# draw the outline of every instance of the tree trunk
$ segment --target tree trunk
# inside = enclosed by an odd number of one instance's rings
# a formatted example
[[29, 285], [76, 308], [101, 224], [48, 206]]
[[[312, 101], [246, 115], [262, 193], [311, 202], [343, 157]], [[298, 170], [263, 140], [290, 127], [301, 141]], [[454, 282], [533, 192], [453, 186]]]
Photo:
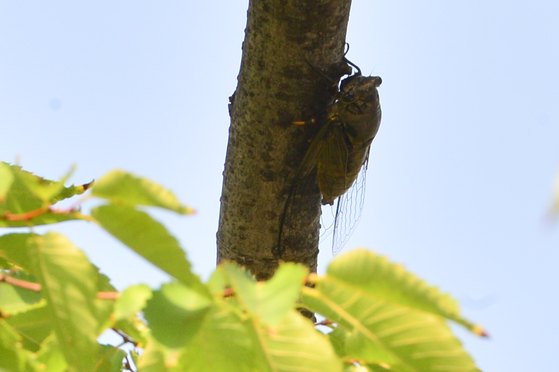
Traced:
[[[310, 141], [317, 129], [316, 125], [294, 126], [293, 121], [311, 118], [323, 112], [332, 98], [332, 83], [325, 76], [330, 76], [336, 81], [342, 73], [339, 71], [345, 48], [345, 38], [351, 0], [250, 0], [241, 66], [236, 90], [231, 98], [230, 111], [231, 121], [223, 184], [219, 225], [217, 236], [218, 262], [225, 259], [233, 260], [247, 267], [259, 279], [266, 279], [272, 275], [280, 261], [300, 262], [316, 272], [320, 221], [320, 194], [312, 173], [306, 180], [295, 180], [296, 173]], [[291, 191], [294, 191], [286, 214], [284, 210]]]

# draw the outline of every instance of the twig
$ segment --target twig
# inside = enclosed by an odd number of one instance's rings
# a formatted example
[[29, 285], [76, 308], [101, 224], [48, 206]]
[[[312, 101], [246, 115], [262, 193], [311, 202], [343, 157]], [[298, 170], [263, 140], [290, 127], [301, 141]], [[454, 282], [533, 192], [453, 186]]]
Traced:
[[128, 355], [125, 355], [125, 361], [123, 367], [126, 370], [134, 372], [136, 371], [132, 366], [128, 357]]
[[[42, 288], [41, 284], [33, 282], [15, 278], [8, 275], [2, 274], [0, 272], [0, 282], [4, 282], [13, 286], [24, 289], [34, 292], [41, 292]], [[101, 291], [97, 293], [96, 298], [103, 300], [116, 300], [119, 296], [119, 292], [111, 291]]]
[[24, 280], [19, 279], [3, 274], [0, 273], [0, 282], [4, 282], [13, 286], [21, 288], [35, 292], [40, 292], [41, 290], [41, 286], [40, 284]]
[[79, 208], [74, 207], [66, 209], [57, 209], [50, 206], [48, 207], [43, 207], [33, 210], [21, 213], [14, 213], [7, 211], [0, 217], [2, 219], [13, 222], [28, 221], [45, 214], [64, 215], [68, 215], [73, 214], [82, 219], [90, 221], [93, 220], [89, 216], [79, 213]]
[[123, 342], [117, 347], [120, 347], [127, 343], [129, 343], [136, 347], [138, 346], [138, 342], [137, 342], [131, 338], [127, 334], [122, 331], [114, 327], [110, 329], [117, 334], [122, 338]]

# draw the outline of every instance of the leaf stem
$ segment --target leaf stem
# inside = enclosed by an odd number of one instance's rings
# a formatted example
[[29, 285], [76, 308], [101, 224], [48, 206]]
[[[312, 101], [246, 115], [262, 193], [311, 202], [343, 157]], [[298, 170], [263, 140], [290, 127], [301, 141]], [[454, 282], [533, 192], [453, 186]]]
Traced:
[[[41, 284], [33, 282], [15, 278], [8, 275], [2, 274], [0, 272], [0, 282], [4, 282], [13, 286], [34, 292], [41, 292], [42, 288]], [[118, 298], [120, 293], [115, 291], [101, 291], [97, 293], [97, 298], [103, 300], [110, 300], [114, 301]]]

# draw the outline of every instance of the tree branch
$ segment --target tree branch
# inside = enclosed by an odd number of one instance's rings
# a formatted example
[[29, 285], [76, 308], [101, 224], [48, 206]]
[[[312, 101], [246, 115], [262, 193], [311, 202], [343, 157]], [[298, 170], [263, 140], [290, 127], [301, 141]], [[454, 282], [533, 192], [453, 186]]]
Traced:
[[[310, 140], [317, 129], [312, 126], [296, 127], [294, 121], [308, 118], [322, 112], [332, 97], [331, 89], [332, 83], [316, 71], [332, 71], [333, 67], [339, 66], [343, 58], [346, 31], [351, 0], [250, 0], [241, 66], [236, 90], [231, 99], [230, 111], [231, 123], [224, 175], [219, 226], [217, 236], [218, 260], [231, 259], [247, 267], [260, 279], [270, 278], [281, 260], [304, 263], [312, 271], [316, 271], [317, 262], [320, 212], [320, 194], [312, 175], [304, 183], [310, 187], [296, 188], [284, 222], [283, 211], [294, 181], [295, 175]], [[278, 241], [281, 223], [284, 223], [280, 247]]]

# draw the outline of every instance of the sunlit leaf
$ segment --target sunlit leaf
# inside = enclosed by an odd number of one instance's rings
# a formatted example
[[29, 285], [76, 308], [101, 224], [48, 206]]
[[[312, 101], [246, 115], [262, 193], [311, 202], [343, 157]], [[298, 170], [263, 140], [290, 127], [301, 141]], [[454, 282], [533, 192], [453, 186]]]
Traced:
[[405, 270], [400, 266], [389, 262], [384, 258], [365, 250], [356, 250], [334, 260], [327, 271], [327, 275], [317, 280], [316, 288], [304, 288], [302, 300], [308, 308], [319, 313], [338, 324], [338, 328], [329, 335], [332, 339], [338, 353], [346, 358], [359, 360], [365, 363], [384, 365], [398, 371], [415, 371], [448, 370], [477, 371], [475, 364], [449, 329], [445, 319], [451, 319], [469, 327], [471, 323], [461, 318], [455, 301], [431, 287]]
[[35, 273], [42, 285], [42, 292], [47, 300], [57, 338], [61, 344], [66, 358], [71, 368], [79, 370], [87, 370], [96, 364], [98, 348], [96, 341], [100, 326], [100, 318], [96, 302], [97, 286], [97, 273], [84, 254], [62, 235], [51, 233], [41, 236], [36, 236], [32, 241], [30, 254], [34, 264]]
[[17, 287], [7, 283], [0, 283], [0, 312], [5, 316], [12, 316], [17, 313], [26, 311], [33, 308], [37, 307], [42, 298], [40, 294], [29, 290]]
[[68, 370], [68, 364], [61, 349], [60, 345], [54, 334], [52, 334], [44, 340], [38, 353], [37, 354], [37, 361], [43, 366], [43, 370], [50, 372], [64, 372]]
[[[188, 371], [210, 370], [215, 371], [297, 371], [340, 371], [341, 364], [325, 335], [317, 332], [312, 322], [294, 310], [296, 298], [306, 272], [306, 268], [293, 264], [286, 264], [284, 268], [280, 268], [275, 279], [268, 283], [258, 283], [245, 271], [228, 262], [218, 269], [221, 279], [212, 276], [212, 293], [216, 293], [213, 302], [208, 302], [207, 298], [178, 283], [163, 286], [161, 290], [154, 293], [145, 310], [145, 314], [152, 331], [152, 337], [139, 361], [140, 370], [149, 370]], [[233, 288], [233, 297], [222, 297], [226, 288]], [[222, 286], [220, 296], [218, 287]], [[277, 304], [281, 310], [274, 309]]]
[[458, 304], [450, 295], [442, 293], [438, 288], [431, 286], [407, 270], [401, 265], [389, 262], [385, 257], [377, 255], [367, 249], [358, 249], [337, 258], [328, 266], [326, 280], [323, 285], [328, 285], [334, 282], [358, 293], [364, 291], [368, 294], [386, 302], [393, 303], [438, 315], [456, 322], [475, 332], [480, 328], [465, 319], [460, 315]]
[[190, 338], [194, 337], [210, 307], [211, 303], [205, 294], [201, 294], [190, 288], [186, 287], [180, 283], [174, 282], [162, 286], [160, 290], [153, 292], [153, 296], [148, 302], [144, 312], [146, 318], [149, 324], [153, 336], [157, 342], [170, 349], [180, 348], [186, 344]]
[[6, 321], [21, 337], [22, 343], [26, 349], [34, 352], [38, 350], [41, 344], [48, 335], [51, 334], [53, 324], [45, 302], [43, 301], [40, 306], [36, 306], [23, 312], [20, 312], [7, 318]]
[[148, 329], [142, 317], [139, 315], [152, 295], [152, 290], [146, 285], [133, 285], [121, 292], [114, 305], [114, 310], [111, 318], [114, 323], [112, 327], [125, 333], [130, 338], [144, 347], [146, 330]]
[[146, 213], [124, 205], [103, 205], [92, 210], [91, 214], [99, 223], [102, 227], [123, 243], [157, 267], [188, 285], [195, 285], [199, 288], [204, 288], [199, 279], [191, 270], [191, 266], [178, 242], [163, 225]]
[[26, 185], [31, 192], [40, 199], [50, 204], [54, 204], [56, 202], [81, 193], [85, 191], [86, 187], [80, 186], [73, 186], [66, 188], [64, 185], [66, 181], [70, 178], [74, 171], [74, 167], [72, 167], [60, 180], [52, 181], [39, 177], [28, 172], [24, 172], [31, 176], [26, 178]]
[[206, 317], [198, 336], [189, 343], [180, 357], [174, 371], [198, 371], [202, 370], [225, 371], [231, 370], [240, 371], [341, 371], [341, 365], [325, 336], [315, 331], [312, 323], [293, 310], [286, 315], [273, 327], [268, 327], [259, 322], [257, 318], [243, 318], [239, 313], [223, 307], [219, 310], [215, 310]]
[[35, 237], [37, 235], [30, 233], [12, 233], [10, 234], [0, 235], [0, 256], [1, 256], [7, 259], [13, 264], [17, 265], [23, 268], [28, 272], [32, 269], [32, 263], [30, 257], [29, 252], [26, 248], [29, 243], [29, 240]]
[[155, 340], [151, 340], [147, 345], [140, 356], [138, 357], [137, 364], [139, 370], [143, 372], [152, 372], [169, 371], [171, 370], [165, 360], [165, 355], [164, 348], [157, 344]]
[[316, 332], [311, 321], [304, 317], [296, 311], [292, 309], [276, 327], [261, 327], [254, 330], [258, 335], [259, 347], [255, 350], [262, 349], [258, 359], [265, 361], [266, 370], [291, 371], [300, 369], [322, 371], [341, 371], [341, 361], [336, 355], [325, 335]]
[[97, 181], [92, 189], [92, 195], [109, 200], [113, 203], [120, 204], [125, 204], [131, 206], [153, 206], [167, 209], [182, 214], [190, 214], [194, 212], [193, 209], [182, 204], [171, 191], [152, 181], [121, 170], [115, 170], [110, 172]]
[[[188, 318], [195, 324], [187, 326], [186, 317], [181, 317], [175, 322], [167, 311], [167, 323], [174, 324], [176, 329], [166, 324], [165, 331], [168, 335], [174, 334], [171, 341], [160, 337], [147, 344], [146, 353], [140, 357], [140, 370], [161, 370], [163, 365], [167, 371], [198, 371], [202, 370], [221, 371], [235, 370], [240, 371], [341, 371], [341, 364], [324, 334], [317, 333], [311, 322], [294, 310], [289, 311], [275, 326], [267, 326], [257, 317], [245, 315], [234, 307], [223, 302], [214, 305], [199, 319]], [[156, 326], [149, 322], [152, 327], [159, 328], [163, 322]], [[175, 346], [180, 344], [184, 345], [179, 350]], [[181, 335], [180, 330], [191, 335]], [[182, 307], [185, 314], [190, 312], [184, 310], [185, 301]]]
[[[264, 370], [257, 368], [251, 347], [253, 337], [243, 323], [243, 320], [239, 314], [231, 309], [226, 307], [221, 308], [215, 307], [205, 317], [199, 331], [183, 350], [176, 366], [176, 371], [195, 371], [204, 370], [221, 371], [231, 369], [232, 365], [236, 371], [249, 371]], [[216, 354], [215, 350], [220, 350]]]
[[6, 163], [0, 161], [0, 203], [3, 203], [6, 195], [8, 192], [14, 179], [10, 166]]
[[145, 306], [147, 302], [152, 295], [152, 291], [150, 287], [146, 285], [141, 284], [128, 287], [120, 293], [119, 298], [115, 301], [113, 317], [117, 320], [125, 319], [141, 311]]
[[222, 265], [220, 265], [217, 270], [214, 270], [210, 276], [206, 284], [211, 294], [217, 297], [222, 297], [224, 294], [224, 290], [229, 286], [226, 276], [225, 272], [221, 269]]
[[101, 372], [118, 372], [122, 370], [123, 360], [126, 355], [124, 351], [113, 346], [107, 345], [103, 345], [101, 348], [101, 352], [94, 370]]
[[96, 365], [99, 348], [96, 341], [100, 328], [101, 321], [96, 303], [97, 285], [97, 273], [84, 254], [63, 236], [55, 233], [48, 233], [43, 236], [36, 235], [28, 238], [25, 246], [20, 248], [27, 250], [32, 264], [32, 271], [38, 278], [42, 286], [42, 292], [47, 300], [47, 306], [55, 332], [71, 370], [89, 371]]
[[67, 176], [59, 181], [54, 181], [43, 178], [26, 171], [17, 166], [2, 163], [0, 170], [6, 178], [0, 182], [0, 227], [16, 227], [40, 225], [78, 219], [82, 217], [77, 211], [56, 211], [51, 209], [52, 205], [59, 201], [82, 193], [87, 190], [90, 184], [64, 187]]
[[269, 281], [257, 283], [247, 272], [247, 271], [232, 263], [225, 263], [222, 268], [223, 272], [227, 275], [227, 281], [234, 291], [237, 299], [241, 302], [246, 309], [258, 317], [267, 324], [273, 325], [280, 321], [289, 311], [293, 309], [308, 270], [301, 265], [287, 263], [280, 266], [274, 275]]
[[211, 308], [211, 301], [205, 294], [201, 294], [177, 282], [173, 282], [164, 285], [158, 290], [154, 292], [144, 311], [145, 316], [150, 328], [150, 336], [144, 351], [137, 362], [141, 371], [152, 371], [171, 370], [176, 367], [181, 350], [188, 342], [197, 337], [200, 330], [203, 326], [204, 320]]
[[22, 348], [21, 338], [17, 332], [9, 325], [4, 321], [0, 319], [0, 371], [32, 371], [36, 370], [36, 364], [31, 356], [31, 354]]

